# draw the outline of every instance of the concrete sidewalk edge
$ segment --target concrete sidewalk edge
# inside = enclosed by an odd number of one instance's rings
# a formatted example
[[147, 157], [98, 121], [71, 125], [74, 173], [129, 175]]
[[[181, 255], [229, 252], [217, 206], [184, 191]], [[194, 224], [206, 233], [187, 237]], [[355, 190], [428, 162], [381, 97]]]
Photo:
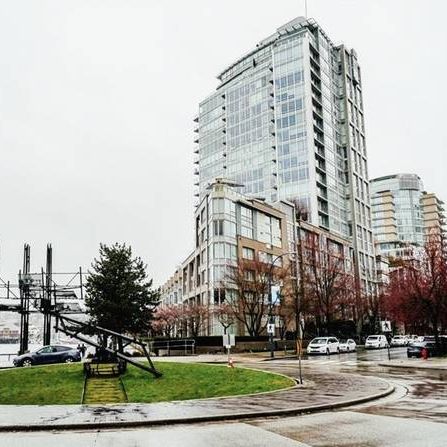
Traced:
[[446, 367], [436, 366], [422, 366], [414, 365], [416, 366], [410, 365], [400, 364], [380, 363], [379, 362], [378, 366], [393, 368], [397, 368], [414, 369], [420, 370], [439, 371], [447, 371], [447, 365]]
[[232, 413], [216, 415], [191, 417], [157, 420], [123, 421], [115, 422], [93, 423], [55, 424], [18, 425], [0, 426], [0, 432], [10, 432], [12, 431], [25, 432], [76, 430], [82, 429], [87, 430], [92, 430], [116, 428], [126, 428], [189, 424], [218, 421], [225, 421], [251, 419], [263, 417], [286, 416], [290, 416], [307, 413], [312, 413], [355, 405], [375, 400], [385, 397], [391, 394], [395, 391], [395, 386], [389, 385], [388, 389], [382, 392], [360, 398], [337, 402], [329, 404], [324, 404], [276, 410], [240, 413]]

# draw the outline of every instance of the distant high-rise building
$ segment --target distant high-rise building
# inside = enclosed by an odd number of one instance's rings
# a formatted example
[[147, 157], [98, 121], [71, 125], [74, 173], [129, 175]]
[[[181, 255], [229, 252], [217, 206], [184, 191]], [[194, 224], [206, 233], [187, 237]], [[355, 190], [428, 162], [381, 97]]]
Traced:
[[374, 250], [372, 237], [367, 160], [364, 127], [361, 74], [355, 51], [349, 50], [343, 45], [335, 45], [315, 21], [300, 17], [279, 28], [276, 33], [257, 44], [255, 48], [232, 64], [218, 76], [220, 83], [215, 92], [200, 103], [196, 129], [196, 183], [199, 202], [206, 196], [208, 186], [217, 177], [224, 177], [241, 184], [241, 193], [262, 198], [271, 203], [283, 200], [298, 202], [307, 210], [309, 223], [352, 241], [357, 276], [364, 290], [373, 292], [375, 280]]
[[429, 236], [443, 234], [444, 230], [444, 215], [443, 202], [438, 199], [435, 194], [425, 192], [422, 181], [417, 174], [394, 174], [373, 179], [370, 183], [373, 230], [377, 249], [382, 255], [394, 257], [403, 257], [411, 255], [414, 247], [422, 246]]
[[421, 206], [424, 222], [424, 234], [425, 240], [429, 240], [429, 238], [433, 236], [438, 237], [442, 237], [445, 242], [446, 225], [444, 203], [444, 202], [437, 197], [434, 193], [430, 193], [424, 192], [421, 198]]

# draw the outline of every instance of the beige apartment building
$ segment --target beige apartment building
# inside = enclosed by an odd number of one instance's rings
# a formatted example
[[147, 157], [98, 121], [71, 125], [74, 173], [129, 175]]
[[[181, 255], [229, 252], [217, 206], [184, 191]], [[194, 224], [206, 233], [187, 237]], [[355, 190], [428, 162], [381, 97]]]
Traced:
[[[228, 299], [237, 299], [235, 292], [227, 283], [226, 278], [229, 267], [237, 265], [238, 260], [256, 260], [269, 265], [287, 268], [290, 262], [297, 262], [293, 254], [297, 252], [297, 226], [294, 204], [285, 201], [269, 204], [262, 200], [246, 196], [236, 191], [237, 184], [219, 177], [210, 186], [195, 212], [195, 222], [194, 249], [162, 287], [162, 295], [161, 306], [175, 305], [180, 306], [192, 303], [206, 305], [211, 309]], [[346, 260], [345, 268], [351, 272], [353, 268], [353, 248], [348, 240], [306, 222], [300, 222], [300, 236], [304, 242], [312, 240], [319, 247], [326, 247]], [[224, 329], [216, 318], [211, 317], [206, 328], [202, 329], [203, 335], [221, 335]], [[243, 326], [236, 324], [228, 330], [239, 335], [245, 335]]]
[[434, 193], [428, 193], [424, 192], [421, 198], [421, 207], [423, 215], [423, 219], [424, 235], [426, 240], [433, 236], [445, 236], [445, 215], [444, 202], [439, 199]]

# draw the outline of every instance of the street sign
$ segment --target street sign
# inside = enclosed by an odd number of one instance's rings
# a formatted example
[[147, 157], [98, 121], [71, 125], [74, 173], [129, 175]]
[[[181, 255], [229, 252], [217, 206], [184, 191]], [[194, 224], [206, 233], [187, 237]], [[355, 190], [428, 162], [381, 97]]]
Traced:
[[379, 322], [381, 323], [381, 328], [382, 332], [392, 332], [391, 326], [391, 322], [387, 320]]
[[233, 334], [225, 334], [221, 337], [223, 337], [223, 346], [224, 346], [228, 349], [233, 346], [235, 346], [235, 335]]
[[275, 324], [273, 323], [268, 323], [267, 326], [267, 333], [272, 334], [276, 333], [275, 332]]
[[271, 287], [272, 305], [275, 305], [280, 303], [280, 287], [275, 285], [272, 285]]

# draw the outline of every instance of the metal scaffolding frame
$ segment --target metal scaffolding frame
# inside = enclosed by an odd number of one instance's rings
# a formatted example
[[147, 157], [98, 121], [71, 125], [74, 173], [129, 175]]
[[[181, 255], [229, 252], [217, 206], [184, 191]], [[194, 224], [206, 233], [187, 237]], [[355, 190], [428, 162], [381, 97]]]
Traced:
[[[13, 284], [0, 278], [0, 290], [6, 290], [6, 297], [0, 297], [9, 300], [14, 298], [20, 303], [17, 309], [13, 305], [3, 310], [19, 312], [20, 316], [20, 342], [19, 355], [27, 353], [29, 345], [29, 318], [31, 312], [39, 312], [43, 314], [43, 345], [51, 344], [52, 318], [55, 322], [54, 329], [96, 348], [100, 352], [106, 352], [117, 358], [129, 363], [152, 374], [156, 377], [160, 377], [161, 373], [154, 367], [145, 343], [140, 340], [113, 331], [76, 320], [65, 315], [66, 311], [61, 308], [58, 298], [77, 297], [75, 290], [79, 290], [81, 300], [84, 300], [84, 289], [83, 272], [80, 266], [78, 272], [53, 273], [53, 254], [51, 244], [47, 244], [46, 257], [46, 270], [42, 268], [40, 273], [31, 273], [30, 264], [31, 249], [29, 244], [24, 244], [23, 267], [19, 272], [19, 279], [18, 284]], [[138, 346], [148, 361], [148, 366], [134, 360], [125, 354], [124, 348], [132, 344]], [[68, 278], [64, 283], [54, 281], [56, 276]], [[86, 334], [98, 336], [98, 343], [85, 336]], [[111, 345], [107, 346], [107, 339], [112, 341]], [[18, 289], [18, 295], [13, 291]], [[78, 284], [74, 282], [79, 279]]]

